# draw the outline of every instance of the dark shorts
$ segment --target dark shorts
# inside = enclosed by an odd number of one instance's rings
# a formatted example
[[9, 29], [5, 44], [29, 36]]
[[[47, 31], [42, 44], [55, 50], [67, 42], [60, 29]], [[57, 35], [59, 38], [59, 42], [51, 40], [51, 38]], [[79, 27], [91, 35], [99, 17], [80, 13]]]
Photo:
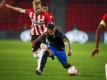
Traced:
[[[41, 43], [46, 43], [46, 39], [44, 39], [35, 44], [32, 50], [33, 52], [37, 51], [40, 47]], [[34, 42], [32, 41], [36, 39], [40, 36], [38, 35], [32, 35], [31, 38], [31, 42]]]

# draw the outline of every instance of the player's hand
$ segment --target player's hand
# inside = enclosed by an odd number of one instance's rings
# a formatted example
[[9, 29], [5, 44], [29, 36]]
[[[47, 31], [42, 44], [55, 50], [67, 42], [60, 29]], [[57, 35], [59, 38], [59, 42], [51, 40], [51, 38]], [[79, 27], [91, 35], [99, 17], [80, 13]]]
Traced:
[[71, 47], [68, 51], [68, 56], [71, 56], [72, 55], [72, 51]]
[[33, 40], [32, 42], [32, 46], [33, 48], [35, 44]]
[[97, 54], [99, 53], [99, 49], [97, 47], [94, 51], [93, 49], [92, 55], [91, 53], [92, 57], [93, 57]]
[[11, 5], [7, 4], [4, 5], [8, 8], [11, 8]]

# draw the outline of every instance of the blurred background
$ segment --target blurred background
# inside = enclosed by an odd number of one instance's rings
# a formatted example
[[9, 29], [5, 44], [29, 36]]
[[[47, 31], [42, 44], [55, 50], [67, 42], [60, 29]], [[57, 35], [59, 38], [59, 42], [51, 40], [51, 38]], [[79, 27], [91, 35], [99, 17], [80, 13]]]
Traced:
[[[102, 35], [101, 38], [102, 43], [100, 45], [100, 54], [92, 59], [91, 55], [92, 51], [95, 47], [95, 33], [98, 26], [103, 16], [107, 11], [107, 0], [42, 0], [43, 2], [48, 4], [49, 8], [49, 11], [53, 13], [55, 17], [55, 23], [57, 27], [58, 28], [69, 38], [71, 42], [78, 42], [81, 44], [76, 43], [72, 44], [73, 55], [69, 57], [68, 58], [68, 62], [76, 66], [79, 70], [81, 74], [77, 76], [73, 77], [72, 77], [67, 74], [67, 70], [64, 69], [59, 62], [58, 63], [56, 56], [54, 61], [49, 58], [46, 66], [42, 76], [35, 75], [36, 59], [33, 58], [31, 44], [32, 43], [28, 42], [30, 40], [29, 36], [30, 28], [30, 20], [28, 16], [24, 14], [20, 13], [17, 12], [7, 8], [4, 6], [0, 8], [0, 80], [106, 80], [105, 77], [105, 64], [107, 64], [107, 26]], [[19, 7], [24, 8], [32, 8], [32, 0], [6, 0], [6, 3], [10, 4], [10, 5]], [[68, 45], [66, 45], [66, 50], [68, 50]], [[28, 43], [23, 43], [26, 42]]]
[[[55, 18], [55, 23], [59, 29], [65, 33], [69, 32], [75, 29], [78, 30], [82, 31], [86, 33], [88, 37], [88, 41], [95, 41], [95, 32], [101, 20], [103, 15], [107, 12], [107, 0], [42, 0], [43, 2], [48, 4], [49, 8], [50, 11], [54, 14]], [[0, 7], [0, 39], [19, 39], [20, 41], [20, 33], [25, 30], [30, 29], [29, 24], [30, 22], [29, 17], [24, 14], [20, 13], [17, 12], [7, 8], [4, 5], [1, 9]], [[32, 8], [32, 0], [6, 0], [6, 3], [11, 4], [13, 6], [15, 6], [23, 8]], [[104, 34], [102, 36], [101, 41], [107, 43], [107, 29], [105, 29]], [[78, 34], [76, 34], [77, 36], [78, 38]]]

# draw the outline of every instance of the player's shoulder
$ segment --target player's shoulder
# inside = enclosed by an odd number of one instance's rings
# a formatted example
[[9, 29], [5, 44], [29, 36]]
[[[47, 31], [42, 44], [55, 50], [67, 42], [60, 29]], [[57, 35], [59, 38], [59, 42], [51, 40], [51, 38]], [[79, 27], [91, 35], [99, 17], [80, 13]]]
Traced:
[[107, 16], [107, 13], [106, 13], [102, 16]]
[[48, 32], [44, 32], [43, 35], [45, 37], [46, 37], [50, 34]]
[[107, 18], [107, 14], [106, 12], [103, 16], [103, 20], [105, 18]]
[[25, 10], [28, 11], [34, 12], [34, 9], [30, 8], [29, 8]]
[[30, 13], [34, 13], [34, 9], [30, 8], [29, 8], [25, 10], [25, 13], [28, 15], [30, 15]]
[[48, 12], [48, 15], [53, 16], [52, 12]]
[[46, 16], [50, 15], [47, 13], [49, 12], [42, 11], [41, 10], [41, 14], [45, 15]]
[[101, 21], [100, 24], [101, 25], [104, 27], [107, 25], [107, 14], [106, 12], [103, 16]]

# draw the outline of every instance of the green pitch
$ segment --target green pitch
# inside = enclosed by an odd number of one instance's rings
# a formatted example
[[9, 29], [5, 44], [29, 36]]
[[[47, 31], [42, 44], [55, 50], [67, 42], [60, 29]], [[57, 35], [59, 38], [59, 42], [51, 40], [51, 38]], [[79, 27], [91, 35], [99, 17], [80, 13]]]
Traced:
[[44, 72], [42, 76], [37, 76], [35, 73], [36, 60], [33, 58], [31, 50], [31, 44], [29, 43], [24, 43], [20, 41], [4, 40], [0, 40], [0, 80], [105, 80], [105, 67], [104, 69], [106, 62], [107, 64], [107, 45], [105, 45], [102, 43], [100, 47], [100, 55], [95, 58], [92, 58], [90, 55], [90, 54], [93, 49], [95, 45], [95, 43], [88, 43], [81, 45], [76, 43], [72, 44], [73, 54], [71, 57], [68, 57], [68, 61], [78, 67], [81, 74], [77, 76], [72, 77], [67, 74], [67, 70], [64, 69], [57, 60], [57, 58], [56, 57], [54, 61], [49, 58], [45, 68]]

